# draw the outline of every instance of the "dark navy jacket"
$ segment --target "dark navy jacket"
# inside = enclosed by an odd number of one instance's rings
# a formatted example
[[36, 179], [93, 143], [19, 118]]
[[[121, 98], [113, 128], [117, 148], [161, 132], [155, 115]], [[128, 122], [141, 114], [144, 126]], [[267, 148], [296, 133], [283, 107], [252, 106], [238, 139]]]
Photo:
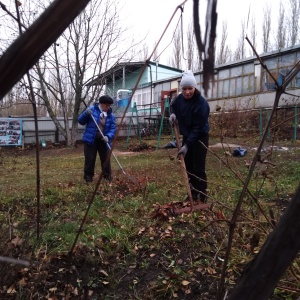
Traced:
[[180, 93], [177, 97], [171, 104], [171, 112], [175, 114], [178, 121], [180, 134], [184, 137], [182, 143], [187, 145], [188, 147], [193, 145], [196, 142], [203, 137], [208, 135], [209, 131], [209, 124], [208, 120], [210, 112], [210, 108], [207, 102], [198, 90], [196, 89], [194, 94], [192, 98], [187, 100]]
[[[97, 127], [91, 116], [90, 116], [86, 110], [82, 112], [78, 119], [78, 123], [85, 126], [86, 124], [82, 139], [84, 143], [93, 144], [95, 139], [98, 128]], [[103, 132], [103, 135], [108, 137], [109, 139], [109, 143], [111, 146], [111, 142], [115, 136], [116, 132], [116, 120], [111, 108], [108, 109], [107, 115], [106, 122], [102, 132]], [[91, 109], [94, 118], [98, 125], [99, 123], [100, 125], [100, 115], [102, 111], [101, 110], [99, 102], [97, 102], [93, 105], [88, 108]]]

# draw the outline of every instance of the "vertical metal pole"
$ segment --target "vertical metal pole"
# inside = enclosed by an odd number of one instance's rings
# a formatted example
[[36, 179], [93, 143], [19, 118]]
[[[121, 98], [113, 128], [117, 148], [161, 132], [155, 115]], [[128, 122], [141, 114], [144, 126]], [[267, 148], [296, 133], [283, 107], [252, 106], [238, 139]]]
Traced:
[[160, 141], [161, 134], [163, 129], [164, 118], [165, 114], [165, 109], [167, 104], [169, 100], [169, 98], [166, 98], [164, 104], [163, 113], [162, 111], [160, 125], [159, 131], [158, 138], [156, 146], [156, 150], [158, 149]]
[[[270, 112], [268, 108], [267, 110], [267, 122], [269, 122], [270, 116]], [[268, 130], [268, 134], [267, 137], [269, 141], [270, 139], [270, 127]]]
[[140, 142], [141, 144], [141, 136], [140, 127], [139, 118], [137, 106], [135, 101], [134, 103], [133, 112], [134, 112], [136, 113], [137, 127], [138, 134]]
[[[164, 121], [165, 117], [165, 112], [166, 108], [167, 108], [169, 112], [169, 116], [171, 114], [170, 107], [170, 100], [171, 99], [167, 98], [165, 100], [163, 111], [161, 118], [159, 131], [157, 143], [156, 147], [156, 151], [158, 149], [160, 142], [161, 135], [163, 130]], [[171, 128], [172, 142], [174, 139], [174, 135], [173, 126], [171, 126]]]
[[260, 121], [259, 126], [260, 134], [260, 138], [262, 138], [263, 128], [263, 111], [262, 107], [259, 111], [259, 115], [260, 113], [259, 118]]
[[132, 122], [132, 117], [131, 115], [129, 125], [127, 133], [126, 148], [127, 149], [128, 149], [129, 139], [130, 139], [131, 129], [132, 124], [133, 120]]
[[115, 79], [115, 72], [113, 72], [113, 96], [115, 97], [116, 96], [115, 85], [116, 84]]
[[124, 64], [123, 69], [123, 75], [122, 84], [122, 88], [125, 89], [125, 73], [126, 75], [125, 68], [126, 68]]
[[298, 108], [296, 105], [294, 108], [294, 136], [293, 140], [296, 141], [297, 139], [297, 134], [298, 120], [297, 121], [298, 117]]

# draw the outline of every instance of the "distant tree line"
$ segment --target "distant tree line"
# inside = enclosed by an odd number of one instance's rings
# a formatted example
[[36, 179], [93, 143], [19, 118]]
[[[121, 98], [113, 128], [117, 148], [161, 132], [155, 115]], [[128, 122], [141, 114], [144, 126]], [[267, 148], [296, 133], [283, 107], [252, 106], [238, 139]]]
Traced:
[[[260, 42], [262, 53], [266, 53], [275, 50], [293, 46], [300, 42], [299, 30], [300, 22], [300, 0], [289, 0], [287, 1], [280, 1], [278, 15], [277, 19], [272, 19], [272, 7], [268, 2], [263, 8], [263, 17], [260, 25], [253, 16], [248, 25], [245, 20], [241, 20], [240, 33], [236, 38], [236, 43], [233, 45], [229, 44], [228, 38], [229, 37], [227, 20], [217, 26], [222, 28], [217, 31], [222, 34], [216, 38], [216, 59], [215, 64], [218, 65], [243, 59], [254, 55], [252, 49], [246, 45], [246, 31], [249, 32], [248, 37], [256, 50]], [[173, 38], [173, 51], [169, 61], [170, 66], [181, 69], [191, 69], [198, 72], [202, 67], [195, 44], [195, 40], [192, 23], [190, 22], [187, 33], [182, 34], [182, 30], [179, 26]], [[185, 48], [181, 45], [186, 45]], [[257, 35], [261, 32], [260, 36]]]
[[[128, 45], [128, 28], [123, 27], [120, 20], [121, 11], [118, 0], [91, 0], [86, 8], [44, 54], [30, 72], [35, 95], [34, 99], [30, 96], [28, 78], [24, 77], [0, 102], [0, 117], [27, 115], [32, 114], [31, 101], [36, 101], [38, 115], [51, 117], [61, 134], [65, 137], [67, 145], [74, 145], [77, 127], [78, 116], [84, 107], [83, 102], [88, 105], [103, 93], [105, 82], [99, 81], [97, 85], [87, 87], [86, 83], [91, 79], [99, 78], [99, 75], [110, 69], [111, 66], [120, 61], [140, 61], [148, 58], [151, 46], [147, 44], [147, 40], [136, 40], [133, 36]], [[271, 20], [271, 5], [266, 5], [263, 9], [264, 16], [262, 24], [257, 24], [255, 18], [251, 20], [251, 34], [249, 38], [255, 47], [261, 41], [263, 52], [265, 52], [294, 45], [299, 42], [299, 26], [300, 0], [288, 0], [283, 4], [281, 0], [277, 20]], [[181, 69], [190, 69], [197, 71], [201, 69], [201, 61], [196, 46], [193, 25], [190, 21], [186, 29], [179, 25], [174, 33], [171, 45], [173, 49], [169, 59], [169, 66]], [[221, 27], [221, 35], [216, 37], [216, 65], [227, 63], [254, 55], [252, 51], [247, 50], [245, 38], [246, 30], [246, 23], [242, 19], [239, 35], [235, 46], [229, 44], [228, 39], [227, 21], [217, 25]], [[19, 9], [21, 22], [23, 27], [29, 27], [47, 6], [46, 1], [31, 0], [22, 2], [17, 8], [9, 7], [12, 11]], [[1, 17], [5, 26], [5, 37], [0, 35], [0, 52], [4, 52], [11, 42], [19, 35], [18, 24], [8, 14]], [[71, 131], [68, 126], [62, 126], [56, 117], [64, 117], [64, 123], [68, 124], [70, 116], [73, 122]], [[157, 47], [152, 55], [151, 60], [159, 62], [160, 54]], [[257, 35], [259, 25], [261, 27], [262, 37]]]

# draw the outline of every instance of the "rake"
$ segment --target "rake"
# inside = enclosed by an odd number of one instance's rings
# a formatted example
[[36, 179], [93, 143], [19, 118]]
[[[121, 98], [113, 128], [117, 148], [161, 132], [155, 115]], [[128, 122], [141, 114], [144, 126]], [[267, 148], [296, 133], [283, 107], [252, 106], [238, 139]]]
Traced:
[[[178, 214], [192, 212], [197, 211], [202, 209], [206, 209], [211, 205], [202, 203], [195, 205], [194, 204], [194, 200], [193, 200], [190, 186], [187, 171], [186, 173], [186, 168], [184, 158], [182, 154], [180, 158], [181, 167], [184, 178], [184, 182], [186, 186], [188, 195], [188, 198], [191, 204], [191, 207], [177, 208], [174, 211], [175, 214]], [[179, 134], [178, 123], [174, 121], [173, 128], [174, 126], [174, 131], [178, 152], [180, 149], [180, 143]]]
[[[113, 156], [119, 167], [124, 175], [128, 178], [134, 183], [139, 185], [139, 182], [134, 178], [128, 174], [126, 173], [116, 156], [112, 150], [112, 149], [108, 142], [106, 142], [106, 144], [109, 150]], [[98, 124], [93, 115], [90, 111], [87, 111], [91, 117], [98, 130], [102, 138], [105, 142], [104, 135]], [[87, 109], [87, 106], [85, 102], [83, 101], [84, 104]]]

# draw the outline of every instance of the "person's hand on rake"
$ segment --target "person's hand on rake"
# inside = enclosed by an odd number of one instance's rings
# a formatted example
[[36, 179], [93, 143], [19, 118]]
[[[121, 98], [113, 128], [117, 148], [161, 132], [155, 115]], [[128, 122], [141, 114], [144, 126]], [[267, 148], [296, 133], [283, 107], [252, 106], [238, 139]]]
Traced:
[[103, 136], [102, 140], [107, 144], [109, 140], [107, 136]]
[[92, 111], [89, 107], [88, 109], [87, 107], [86, 112], [88, 115], [92, 115]]
[[182, 154], [183, 157], [184, 158], [188, 150], [188, 147], [185, 145], [183, 145], [179, 151], [177, 155], [177, 158], [180, 159]]
[[176, 120], [176, 115], [173, 113], [172, 113], [169, 118], [169, 123], [172, 127], [175, 122]]

